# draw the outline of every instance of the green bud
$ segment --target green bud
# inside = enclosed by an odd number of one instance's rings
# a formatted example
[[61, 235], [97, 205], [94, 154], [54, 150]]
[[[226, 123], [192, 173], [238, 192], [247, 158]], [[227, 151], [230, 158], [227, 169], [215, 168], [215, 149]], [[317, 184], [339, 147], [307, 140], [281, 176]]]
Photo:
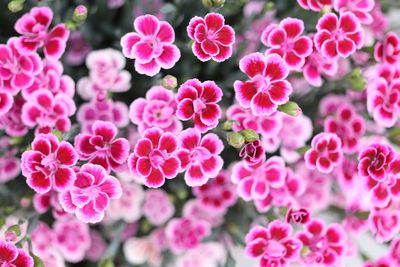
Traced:
[[8, 228], [6, 231], [7, 232], [11, 232], [15, 234], [16, 236], [20, 236], [21, 234], [21, 229], [19, 225], [18, 224], [14, 224], [16, 225], [13, 225], [9, 227]]
[[83, 23], [86, 20], [87, 16], [87, 8], [83, 5], [79, 5], [74, 9], [73, 16], [72, 20], [75, 22], [79, 24]]
[[363, 91], [366, 87], [366, 81], [362, 74], [362, 70], [359, 68], [355, 68], [347, 77], [347, 81], [350, 85], [353, 90], [358, 91]]
[[241, 131], [240, 132], [240, 133], [244, 138], [246, 142], [252, 142], [258, 140], [259, 140], [259, 134], [254, 131], [250, 129], [246, 129]]
[[23, 8], [25, 0], [14, 0], [8, 3], [8, 8], [11, 12], [15, 13], [21, 11]]
[[98, 266], [101, 267], [113, 267], [115, 266], [112, 260], [108, 258], [106, 259], [104, 259], [99, 262]]
[[181, 188], [177, 190], [176, 194], [178, 198], [178, 199], [183, 200], [184, 200], [188, 197], [188, 193], [186, 189], [185, 188]]
[[176, 88], [178, 84], [177, 79], [177, 78], [171, 75], [166, 75], [162, 80], [162, 86], [167, 89], [171, 90]]
[[23, 143], [21, 142], [25, 139], [22, 137], [12, 137], [11, 140], [10, 139], [12, 145], [17, 145], [21, 143]]
[[225, 4], [225, 0], [202, 0], [203, 5], [208, 8], [217, 7], [221, 7]]
[[389, 141], [396, 145], [400, 145], [400, 128], [395, 128], [391, 130], [388, 135], [388, 139], [391, 140]]
[[273, 2], [267, 2], [265, 5], [265, 10], [268, 10], [266, 11], [271, 10], [275, 7], [273, 6], [275, 6]]
[[241, 134], [236, 132], [230, 132], [229, 134], [228, 132], [227, 138], [228, 144], [236, 148], [240, 148], [244, 145], [245, 141], [245, 137]]
[[149, 222], [145, 219], [143, 219], [140, 226], [141, 231], [145, 233], [149, 232], [151, 230], [151, 226]]
[[44, 263], [43, 262], [38, 256], [34, 255], [32, 255], [34, 262], [34, 267], [45, 267]]
[[297, 103], [290, 101], [284, 104], [279, 106], [278, 109], [280, 111], [294, 117], [298, 116], [303, 113], [302, 112], [301, 108], [299, 107]]
[[222, 126], [222, 129], [228, 131], [232, 130], [232, 127], [235, 122], [235, 121], [232, 120], [228, 120], [224, 122]]
[[59, 131], [54, 129], [53, 131], [52, 129], [52, 134], [56, 136], [59, 141], [62, 141], [63, 140], [62, 133]]

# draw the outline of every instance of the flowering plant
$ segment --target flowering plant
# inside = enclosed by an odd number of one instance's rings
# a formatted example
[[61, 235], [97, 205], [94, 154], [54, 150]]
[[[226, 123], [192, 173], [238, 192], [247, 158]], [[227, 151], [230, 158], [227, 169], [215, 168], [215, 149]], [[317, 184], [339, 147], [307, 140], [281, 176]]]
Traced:
[[0, 0], [0, 4], [8, 7], [0, 12], [0, 267], [62, 267], [66, 266], [221, 267], [246, 266], [275, 267], [323, 266], [400, 267], [400, 77], [400, 38], [391, 20], [400, 10], [397, 1], [383, 0], [205, 0], [201, 1], [155, 0], [50, 1]]

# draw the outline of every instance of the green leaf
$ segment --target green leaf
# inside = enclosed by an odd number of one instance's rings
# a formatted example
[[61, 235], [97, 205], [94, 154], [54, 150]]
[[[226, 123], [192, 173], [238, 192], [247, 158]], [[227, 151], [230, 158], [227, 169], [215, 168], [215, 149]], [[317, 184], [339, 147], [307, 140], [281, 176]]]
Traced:
[[34, 255], [32, 255], [34, 262], [34, 267], [45, 267], [44, 263], [43, 262], [38, 256]]
[[7, 230], [6, 232], [13, 232], [16, 236], [20, 236], [21, 234], [21, 229], [19, 225], [17, 224], [10, 226]]
[[109, 259], [105, 259], [99, 262], [98, 266], [101, 267], [113, 267], [115, 266], [112, 260], [108, 258]]

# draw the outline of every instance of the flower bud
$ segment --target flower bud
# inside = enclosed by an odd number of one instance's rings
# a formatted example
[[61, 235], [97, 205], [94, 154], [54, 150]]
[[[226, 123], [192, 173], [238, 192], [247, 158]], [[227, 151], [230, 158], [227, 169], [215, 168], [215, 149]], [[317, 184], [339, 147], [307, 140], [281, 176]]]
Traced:
[[167, 89], [171, 90], [176, 88], [178, 84], [177, 79], [177, 78], [171, 75], [166, 75], [162, 80], [162, 86]]
[[347, 77], [347, 81], [350, 85], [353, 90], [358, 91], [363, 91], [366, 87], [366, 81], [362, 74], [362, 72], [360, 68], [355, 68]]
[[10, 238], [9, 242], [10, 241], [17, 239], [15, 238], [21, 235], [21, 229], [19, 225], [17, 224], [10, 226], [6, 231], [6, 238]]
[[296, 210], [292, 208], [291, 208], [287, 211], [286, 218], [286, 222], [289, 223], [293, 221], [293, 223], [298, 224], [303, 224], [307, 223], [310, 219], [310, 214], [308, 210], [303, 208]]
[[235, 132], [230, 132], [229, 134], [228, 132], [227, 138], [228, 144], [236, 148], [241, 148], [245, 142], [245, 138], [242, 134]]
[[391, 130], [388, 135], [388, 139], [391, 140], [389, 141], [396, 145], [400, 145], [400, 128], [395, 128]]
[[232, 130], [232, 125], [233, 127], [234, 121], [232, 120], [228, 120], [224, 122], [222, 126], [222, 129], [228, 131]]
[[303, 113], [302, 112], [301, 108], [299, 107], [297, 103], [290, 101], [284, 104], [279, 106], [278, 109], [280, 111], [294, 117], [298, 116]]
[[253, 142], [257, 140], [259, 140], [259, 134], [254, 131], [250, 129], [247, 129], [240, 131], [240, 134], [243, 135], [244, 138], [246, 142]]
[[81, 23], [86, 20], [87, 16], [87, 12], [88, 12], [87, 8], [83, 5], [78, 5], [74, 10], [73, 17], [73, 21], [78, 22], [76, 23]]
[[225, 4], [225, 0], [202, 0], [204, 6], [208, 8], [217, 7], [221, 7]]
[[13, 0], [8, 3], [8, 8], [11, 12], [15, 13], [21, 11], [23, 9], [25, 0]]

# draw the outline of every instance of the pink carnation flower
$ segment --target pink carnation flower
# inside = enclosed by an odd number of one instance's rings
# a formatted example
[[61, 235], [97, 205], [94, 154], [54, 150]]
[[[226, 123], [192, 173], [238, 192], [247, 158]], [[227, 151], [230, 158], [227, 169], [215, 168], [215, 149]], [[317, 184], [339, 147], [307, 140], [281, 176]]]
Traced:
[[179, 255], [174, 263], [174, 267], [215, 267], [224, 266], [227, 259], [226, 254], [227, 254], [226, 249], [222, 243], [223, 242], [207, 242], [201, 244], [197, 247], [188, 251], [181, 255]]
[[87, 250], [85, 254], [85, 258], [92, 262], [97, 262], [101, 260], [103, 256], [107, 249], [107, 244], [98, 231], [90, 229], [90, 246], [88, 250]]
[[73, 263], [79, 262], [83, 260], [87, 250], [90, 248], [91, 242], [89, 231], [89, 226], [75, 219], [74, 220], [62, 221], [56, 221], [53, 226], [54, 235], [55, 239], [55, 245], [62, 255], [66, 261]]
[[392, 260], [388, 257], [382, 257], [380, 258], [374, 262], [368, 261], [365, 263], [364, 263], [363, 267], [395, 267], [392, 264]]
[[104, 121], [108, 121], [112, 123], [119, 128], [127, 127], [129, 123], [128, 111], [128, 107], [125, 103], [108, 99], [109, 100], [99, 101], [94, 100], [88, 103], [84, 103], [80, 106], [78, 111], [76, 115], [77, 121], [81, 124], [82, 132], [85, 133], [92, 133], [92, 126], [95, 121], [100, 120]]
[[260, 140], [255, 140], [257, 141], [250, 142], [246, 142], [244, 146], [242, 148], [239, 153], [239, 156], [242, 157], [245, 162], [249, 165], [254, 165], [261, 162], [265, 160], [265, 150]]
[[375, 5], [375, 0], [334, 0], [333, 5], [334, 9], [340, 13], [345, 13], [343, 12], [349, 11], [356, 15], [356, 16], [360, 21], [363, 24], [369, 24], [373, 22], [373, 18], [371, 14], [370, 14], [373, 9]]
[[356, 52], [356, 50], [361, 48], [363, 44], [364, 33], [359, 20], [352, 12], [346, 12], [341, 14], [339, 19], [334, 13], [329, 13], [320, 18], [317, 25], [317, 32], [314, 37], [314, 42], [317, 49], [323, 56], [329, 59], [334, 59], [339, 56], [345, 58]]
[[270, 222], [268, 228], [257, 226], [253, 227], [246, 236], [245, 240], [246, 244], [245, 253], [248, 257], [260, 259], [259, 266], [273, 266], [282, 267], [289, 266], [290, 262], [294, 262], [298, 259], [302, 246], [300, 241], [297, 238], [291, 237], [293, 229], [290, 225], [277, 220]]
[[249, 166], [242, 161], [234, 165], [233, 167], [231, 179], [235, 184], [238, 184], [238, 195], [246, 201], [255, 200], [261, 200], [267, 197], [271, 188], [278, 188], [283, 186], [285, 182], [286, 170], [284, 160], [276, 155], [264, 162], [254, 166]]
[[23, 36], [17, 39], [16, 46], [25, 53], [31, 53], [42, 47], [44, 48], [44, 54], [48, 57], [56, 59], [60, 58], [64, 52], [69, 35], [69, 31], [65, 24], [59, 24], [57, 25], [49, 31], [49, 27], [53, 18], [53, 11], [48, 7], [35, 7], [30, 10], [30, 12], [23, 15], [15, 24], [15, 30]]
[[16, 247], [13, 243], [7, 242], [0, 240], [0, 264], [3, 266], [30, 267], [34, 267], [34, 262], [32, 257], [30, 256], [28, 252], [23, 249], [19, 248]]
[[175, 115], [177, 103], [173, 92], [161, 86], [154, 86], [147, 91], [146, 98], [137, 98], [130, 104], [129, 117], [132, 122], [137, 125], [140, 133], [143, 133], [147, 128], [157, 127], [167, 132], [178, 133], [182, 130], [182, 125]]
[[333, 171], [334, 167], [337, 167], [341, 162], [343, 154], [342, 147], [342, 143], [340, 139], [336, 134], [323, 132], [314, 136], [311, 143], [311, 147], [304, 156], [306, 165], [309, 169], [316, 169], [323, 173], [329, 173]]
[[78, 155], [72, 145], [65, 141], [59, 142], [56, 136], [49, 134], [41, 134], [36, 136], [32, 144], [32, 150], [25, 151], [22, 155], [21, 160], [21, 166], [23, 175], [28, 179], [26, 181], [29, 186], [38, 193], [43, 194], [49, 192], [52, 188], [59, 192], [62, 192], [69, 189], [73, 184], [76, 178], [75, 172], [70, 168], [78, 162]]
[[297, 0], [298, 4], [303, 8], [306, 10], [311, 10], [317, 12], [321, 11], [324, 8], [329, 8], [333, 6], [333, 1], [335, 0]]
[[285, 104], [289, 100], [289, 96], [293, 91], [290, 83], [285, 80], [289, 74], [289, 70], [286, 64], [280, 56], [275, 54], [268, 55], [266, 57], [259, 53], [253, 53], [246, 56], [240, 60], [239, 65], [240, 69], [251, 79], [247, 81], [235, 81], [234, 86], [236, 98], [241, 106], [245, 108], [251, 108], [253, 114], [257, 116], [260, 115], [267, 116], [273, 114], [277, 109], [279, 105]]
[[151, 189], [146, 191], [145, 199], [143, 205], [143, 214], [152, 225], [159, 226], [165, 223], [173, 216], [175, 212], [175, 208], [168, 195], [167, 192], [161, 189]]
[[110, 199], [117, 199], [121, 197], [122, 193], [120, 182], [115, 177], [108, 175], [105, 169], [101, 165], [88, 164], [84, 164], [76, 174], [76, 180], [74, 184], [71, 188], [60, 195], [60, 202], [64, 210], [70, 213], [74, 213], [80, 221], [87, 223], [99, 223], [104, 217], [104, 213], [109, 204]]
[[298, 70], [305, 64], [305, 58], [309, 56], [313, 51], [313, 43], [310, 37], [301, 35], [304, 31], [304, 23], [302, 20], [294, 18], [287, 18], [282, 20], [279, 25], [273, 24], [267, 27], [264, 31], [261, 37], [262, 43], [268, 47], [270, 47], [270, 49], [266, 51], [266, 54], [277, 54], [281, 56], [291, 70]]
[[49, 91], [45, 89], [41, 89], [34, 92], [31, 96], [29, 101], [25, 103], [22, 109], [22, 120], [25, 125], [31, 128], [35, 127], [37, 125], [41, 128], [47, 128], [51, 129], [55, 128], [60, 131], [65, 132], [69, 131], [71, 124], [69, 117], [75, 113], [76, 109], [74, 101], [67, 95], [60, 93], [55, 96]]
[[373, 144], [361, 151], [358, 158], [359, 161], [358, 168], [359, 175], [366, 178], [371, 178], [377, 181], [384, 181], [387, 177], [387, 171], [390, 164], [394, 161], [395, 157], [395, 153], [392, 148], [388, 145], [382, 144]]
[[7, 137], [1, 137], [0, 140], [0, 150], [4, 152], [2, 154], [0, 157], [0, 184], [3, 183], [7, 182], [17, 177], [21, 171], [20, 164], [20, 159], [16, 157], [17, 149], [11, 146], [11, 140]]
[[181, 132], [179, 136], [179, 148], [176, 154], [181, 163], [180, 170], [185, 171], [185, 181], [188, 186], [200, 186], [206, 183], [209, 179], [217, 176], [223, 166], [223, 160], [219, 155], [222, 151], [224, 147], [222, 142], [216, 134], [210, 133], [202, 137], [200, 131], [194, 128], [190, 128]]
[[376, 240], [380, 243], [388, 242], [398, 235], [400, 231], [400, 213], [398, 210], [378, 209], [373, 209], [370, 214], [368, 218], [369, 223], [369, 227]]
[[225, 19], [221, 14], [215, 13], [209, 13], [203, 18], [196, 16], [191, 19], [187, 28], [188, 35], [193, 41], [192, 50], [196, 57], [203, 62], [212, 59], [218, 62], [226, 61], [225, 60], [232, 56], [232, 47], [235, 42], [235, 33], [232, 27], [228, 25], [225, 25]]
[[217, 103], [221, 100], [223, 94], [221, 89], [212, 81], [206, 81], [202, 83], [197, 79], [192, 79], [187, 81], [179, 87], [176, 98], [178, 103], [176, 114], [179, 119], [184, 120], [188, 120], [193, 119], [195, 128], [199, 129], [201, 132], [205, 132], [210, 129], [215, 128], [218, 124], [221, 117], [221, 109]]
[[67, 50], [65, 54], [65, 59], [67, 64], [74, 66], [81, 65], [84, 61], [87, 55], [92, 49], [92, 48], [85, 38], [81, 31], [77, 30], [71, 33], [67, 46]]
[[302, 260], [307, 266], [315, 264], [319, 264], [325, 266], [336, 266], [341, 263], [342, 260], [345, 255], [347, 247], [347, 238], [342, 226], [338, 224], [331, 224], [327, 226], [320, 220], [313, 219], [305, 225], [305, 230], [298, 233], [297, 237], [303, 244], [303, 246], [308, 248], [307, 252], [302, 255]]
[[168, 22], [158, 20], [158, 18], [152, 15], [144, 15], [136, 18], [134, 22], [135, 33], [128, 33], [122, 37], [121, 42], [124, 56], [135, 60], [135, 68], [138, 73], [150, 76], [154, 76], [159, 72], [161, 68], [166, 69], [172, 68], [179, 59], [181, 55], [179, 49], [173, 44], [175, 37], [174, 29], [172, 27]]
[[107, 172], [116, 171], [125, 163], [128, 157], [130, 146], [128, 140], [124, 138], [116, 138], [118, 131], [117, 127], [110, 122], [102, 121], [95, 121], [92, 127], [92, 134], [80, 134], [75, 137], [75, 147], [81, 159], [89, 161], [91, 163], [103, 166]]
[[391, 64], [396, 64], [400, 59], [400, 40], [397, 34], [393, 32], [389, 32], [384, 38], [384, 40], [379, 42], [375, 45], [374, 54], [375, 59], [379, 62], [385, 62]]
[[194, 220], [190, 218], [173, 218], [168, 224], [165, 230], [166, 236], [169, 242], [169, 246], [172, 252], [176, 254], [188, 250], [193, 249], [199, 246], [202, 239], [210, 234], [210, 225], [204, 221]]
[[180, 168], [181, 164], [178, 158], [173, 154], [177, 150], [178, 144], [177, 138], [172, 134], [168, 132], [164, 132], [158, 128], [150, 128], [145, 131], [142, 138], [138, 140], [135, 146], [134, 151], [129, 157], [128, 164], [131, 173], [140, 175], [144, 180], [144, 184], [149, 187], [161, 187], [165, 182], [165, 178], [171, 179], [176, 177]]
[[303, 73], [305, 80], [311, 85], [315, 87], [320, 87], [323, 83], [322, 76], [332, 77], [337, 74], [339, 65], [337, 60], [326, 59], [321, 53], [317, 51], [313, 51], [313, 53], [306, 59], [306, 63], [304, 64]]

